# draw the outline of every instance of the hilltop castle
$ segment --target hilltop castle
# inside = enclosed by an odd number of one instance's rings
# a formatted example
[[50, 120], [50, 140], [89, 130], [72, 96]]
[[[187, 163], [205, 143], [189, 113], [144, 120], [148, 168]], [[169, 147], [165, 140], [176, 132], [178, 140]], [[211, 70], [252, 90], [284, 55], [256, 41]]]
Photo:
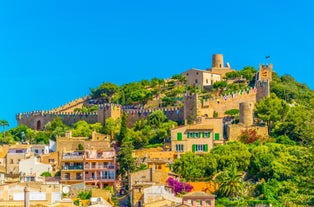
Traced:
[[[81, 108], [84, 104], [88, 102], [88, 97], [80, 98], [55, 109], [47, 111], [36, 111], [16, 114], [16, 118], [19, 125], [23, 124], [35, 130], [43, 130], [46, 124], [57, 117], [61, 117], [64, 123], [68, 125], [72, 125], [79, 120], [84, 120], [89, 123], [94, 123], [99, 122], [104, 124], [106, 119], [110, 117], [116, 118], [121, 117], [123, 112], [128, 113], [128, 126], [131, 126], [138, 120], [146, 117], [153, 112], [157, 110], [161, 110], [164, 112], [168, 119], [181, 123], [185, 123], [189, 121], [196, 121], [201, 117], [212, 117], [221, 118], [225, 116], [224, 112], [231, 109], [235, 109], [239, 108], [239, 104], [243, 102], [249, 102], [254, 103], [263, 98], [269, 96], [269, 86], [272, 76], [272, 64], [262, 65], [260, 64], [255, 86], [245, 91], [241, 91], [227, 95], [223, 95], [212, 98], [205, 98], [197, 94], [186, 94], [184, 98], [184, 107], [166, 107], [162, 108], [158, 107], [149, 109], [133, 109], [117, 104], [100, 104], [97, 112], [89, 113], [74, 112], [74, 108]], [[197, 85], [201, 88], [205, 88], [212, 85], [216, 82], [223, 80], [224, 75], [228, 72], [234, 71], [236, 70], [230, 68], [230, 64], [228, 63], [224, 66], [223, 55], [221, 54], [215, 54], [212, 58], [212, 68], [204, 70], [196, 69], [190, 69], [181, 74], [187, 78], [187, 84]]]

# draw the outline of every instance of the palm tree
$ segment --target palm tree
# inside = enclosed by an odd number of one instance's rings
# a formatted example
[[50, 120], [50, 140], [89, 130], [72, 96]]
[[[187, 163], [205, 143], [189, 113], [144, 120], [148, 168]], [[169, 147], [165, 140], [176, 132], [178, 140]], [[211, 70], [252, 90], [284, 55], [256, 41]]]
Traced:
[[10, 126], [9, 125], [8, 121], [4, 120], [0, 120], [0, 126], [3, 127], [3, 138], [5, 138], [5, 132], [6, 126]]
[[244, 188], [243, 183], [243, 174], [238, 172], [236, 168], [237, 167], [231, 166], [231, 168], [227, 169], [224, 171], [219, 175], [218, 174], [217, 180], [219, 184], [218, 194], [223, 197], [227, 197], [234, 198], [239, 197], [242, 193]]

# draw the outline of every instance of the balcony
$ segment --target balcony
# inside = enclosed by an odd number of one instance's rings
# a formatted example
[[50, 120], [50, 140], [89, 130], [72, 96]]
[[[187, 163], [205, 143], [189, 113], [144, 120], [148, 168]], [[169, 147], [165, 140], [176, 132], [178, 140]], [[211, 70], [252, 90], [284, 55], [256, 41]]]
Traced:
[[86, 155], [86, 160], [114, 160], [114, 158], [115, 156], [111, 155], [113, 156], [106, 156], [100, 155], [94, 156]]
[[79, 181], [83, 180], [83, 177], [81, 176], [72, 177], [64, 176], [65, 177], [61, 177], [61, 181]]
[[62, 166], [62, 170], [83, 170], [83, 166], [82, 165], [80, 166]]
[[64, 160], [83, 160], [83, 157], [85, 156], [81, 155], [63, 155], [62, 158]]
[[115, 169], [115, 166], [113, 165], [85, 165], [84, 168], [85, 170], [89, 170], [102, 169]]
[[110, 177], [106, 176], [108, 177], [102, 176], [85, 176], [85, 182], [93, 182], [97, 181], [108, 182], [114, 182], [115, 180], [114, 176]]

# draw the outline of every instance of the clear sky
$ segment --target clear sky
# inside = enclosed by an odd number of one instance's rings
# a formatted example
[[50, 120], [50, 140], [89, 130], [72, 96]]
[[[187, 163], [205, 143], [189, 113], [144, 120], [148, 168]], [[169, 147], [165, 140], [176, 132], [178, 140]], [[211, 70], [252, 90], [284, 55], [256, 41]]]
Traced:
[[78, 0], [40, 0], [36, 1], [26, 0], [0, 1], [0, 84], [1, 88], [0, 119], [8, 120], [12, 128], [16, 126], [15, 113], [53, 108], [88, 94], [90, 88], [95, 88], [103, 82], [112, 82], [120, 85], [124, 83], [157, 77], [166, 78], [192, 68], [205, 69], [211, 67], [211, 56], [215, 53], [223, 53], [225, 61], [230, 62], [232, 68], [240, 69], [248, 65], [256, 67], [266, 61], [265, 56], [270, 55], [275, 71], [281, 75], [290, 74], [297, 80], [314, 88], [312, 59], [314, 60], [314, 0], [285, 1], [265, 0], [223, 0], [211, 1], [159, 0], [155, 1], [103, 0], [82, 1]]

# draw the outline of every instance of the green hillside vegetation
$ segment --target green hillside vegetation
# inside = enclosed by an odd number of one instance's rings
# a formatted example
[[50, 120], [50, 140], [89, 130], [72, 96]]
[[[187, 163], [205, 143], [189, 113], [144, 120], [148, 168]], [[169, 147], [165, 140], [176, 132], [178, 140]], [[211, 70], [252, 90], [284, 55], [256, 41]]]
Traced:
[[[274, 206], [309, 206], [314, 205], [314, 132], [314, 93], [309, 87], [296, 81], [289, 75], [280, 76], [273, 72], [273, 80], [271, 84], [271, 96], [262, 100], [255, 105], [255, 120], [262, 124], [268, 125], [270, 138], [266, 140], [258, 137], [254, 131], [243, 132], [240, 138], [241, 142], [232, 142], [225, 145], [214, 147], [211, 152], [202, 156], [197, 156], [191, 153], [187, 153], [176, 160], [171, 167], [174, 172], [180, 174], [182, 179], [217, 183], [220, 187], [215, 193], [217, 197], [216, 206], [245, 206], [255, 204], [265, 204], [270, 203]], [[170, 129], [176, 127], [178, 123], [168, 120], [162, 111], [156, 111], [144, 119], [138, 120], [132, 128], [128, 128], [126, 124], [126, 113], [119, 119], [115, 120], [111, 118], [107, 119], [105, 125], [98, 124], [89, 124], [82, 120], [71, 126], [66, 126], [60, 117], [47, 124], [44, 131], [35, 131], [23, 125], [6, 130], [8, 124], [4, 119], [1, 123], [3, 130], [0, 136], [1, 143], [11, 144], [21, 141], [31, 143], [48, 143], [49, 139], [55, 140], [57, 136], [63, 136], [67, 130], [72, 130], [73, 136], [80, 136], [91, 137], [92, 131], [110, 134], [117, 145], [121, 146], [117, 159], [120, 163], [121, 168], [120, 175], [137, 170], [131, 155], [131, 149], [138, 149], [146, 147], [162, 146], [170, 137]], [[204, 99], [219, 95], [228, 94], [254, 86], [256, 73], [255, 68], [247, 66], [240, 71], [228, 73], [223, 81], [217, 82], [210, 88], [206, 90], [201, 90], [197, 87], [185, 86], [186, 79], [180, 75], [174, 75], [170, 80], [156, 79], [139, 81], [118, 86], [112, 83], [107, 82], [90, 91], [91, 103], [76, 111], [87, 112], [96, 112], [98, 103], [114, 103], [136, 107], [152, 108], [151, 107], [183, 106], [183, 98], [185, 93], [200, 93]], [[239, 117], [239, 109], [233, 109], [226, 112], [227, 116], [234, 116], [236, 121]]]

